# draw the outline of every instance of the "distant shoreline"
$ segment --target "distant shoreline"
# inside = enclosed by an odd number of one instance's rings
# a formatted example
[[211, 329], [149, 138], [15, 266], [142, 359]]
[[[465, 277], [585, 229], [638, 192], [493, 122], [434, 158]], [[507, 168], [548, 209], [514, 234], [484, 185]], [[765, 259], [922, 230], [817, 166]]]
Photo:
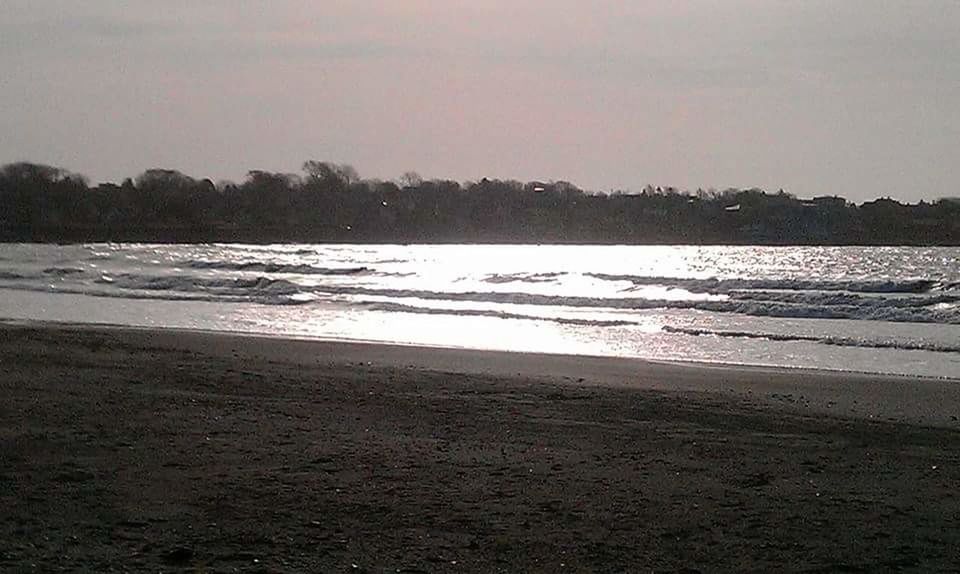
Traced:
[[203, 244], [296, 245], [309, 244], [330, 245], [512, 245], [549, 246], [553, 245], [576, 246], [671, 246], [694, 247], [890, 247], [943, 248], [960, 247], [960, 241], [953, 243], [858, 243], [740, 242], [687, 242], [666, 240], [631, 243], [595, 241], [561, 241], [485, 240], [424, 240], [354, 239], [348, 238], [328, 239], [257, 239], [227, 236], [194, 236], [167, 238], [151, 236], [147, 237], [110, 238], [105, 236], [72, 236], [58, 239], [43, 235], [38, 238], [31, 236], [13, 238], [0, 236], [0, 244], [30, 244], [75, 245], [94, 243], [180, 245]]
[[250, 242], [257, 243], [300, 242], [421, 243], [791, 245], [960, 245], [960, 200], [947, 198], [907, 205], [886, 197], [857, 204], [835, 195], [802, 199], [781, 190], [772, 194], [760, 188], [688, 191], [646, 185], [639, 193], [592, 193], [565, 181], [542, 182], [489, 179], [471, 182], [409, 178], [402, 182], [363, 180], [351, 166], [309, 161], [303, 165], [304, 175], [251, 171], [242, 183], [196, 179], [175, 170], [152, 169], [122, 182], [90, 186], [84, 177], [56, 167], [24, 162], [0, 166], [0, 241]]

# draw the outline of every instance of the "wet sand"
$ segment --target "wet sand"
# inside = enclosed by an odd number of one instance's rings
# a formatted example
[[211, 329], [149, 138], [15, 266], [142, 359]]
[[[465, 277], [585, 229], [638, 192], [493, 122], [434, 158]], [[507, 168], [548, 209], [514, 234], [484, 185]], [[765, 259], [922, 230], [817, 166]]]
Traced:
[[960, 567], [960, 388], [958, 382], [795, 371], [649, 363], [635, 360], [533, 355], [275, 339], [201, 333], [80, 327], [4, 325], [0, 335], [0, 571], [490, 572], [957, 571]]

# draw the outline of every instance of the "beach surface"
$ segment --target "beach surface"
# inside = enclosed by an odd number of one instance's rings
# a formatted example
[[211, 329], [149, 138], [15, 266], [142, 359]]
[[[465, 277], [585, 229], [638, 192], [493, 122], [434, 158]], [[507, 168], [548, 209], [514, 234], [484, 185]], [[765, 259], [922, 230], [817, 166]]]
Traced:
[[5, 323], [0, 335], [0, 571], [303, 572], [847, 572], [960, 571], [960, 381], [709, 365], [656, 363], [627, 359], [526, 354], [284, 339], [184, 331]]

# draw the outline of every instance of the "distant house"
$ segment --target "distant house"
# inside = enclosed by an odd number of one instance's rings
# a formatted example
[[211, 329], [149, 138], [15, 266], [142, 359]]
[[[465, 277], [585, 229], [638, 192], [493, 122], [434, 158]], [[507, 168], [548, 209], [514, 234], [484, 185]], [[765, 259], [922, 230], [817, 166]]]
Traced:
[[523, 189], [528, 192], [539, 193], [551, 192], [552, 193], [579, 193], [581, 190], [571, 183], [566, 181], [544, 182], [540, 181], [532, 181], [523, 185]]
[[813, 207], [827, 210], [842, 209], [846, 207], [847, 203], [845, 198], [834, 196], [819, 196], [812, 199], [800, 201], [803, 207]]

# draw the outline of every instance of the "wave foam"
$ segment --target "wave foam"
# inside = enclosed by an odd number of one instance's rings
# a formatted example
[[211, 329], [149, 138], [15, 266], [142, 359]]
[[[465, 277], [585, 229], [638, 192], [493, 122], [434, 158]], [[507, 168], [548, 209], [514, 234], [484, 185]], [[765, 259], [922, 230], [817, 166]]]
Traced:
[[[177, 298], [207, 299], [220, 302], [249, 301], [270, 305], [306, 304], [324, 295], [374, 296], [400, 300], [417, 299], [521, 305], [631, 310], [683, 309], [754, 316], [800, 319], [807, 318], [950, 324], [960, 325], [960, 294], [941, 291], [917, 294], [900, 292], [894, 296], [873, 295], [834, 291], [731, 291], [720, 300], [664, 299], [633, 297], [599, 297], [552, 295], [524, 292], [495, 292], [483, 291], [461, 292], [330, 284], [302, 285], [290, 279], [266, 275], [243, 277], [231, 277], [183, 274], [164, 275], [121, 274], [113, 276], [105, 275], [88, 283], [82, 274], [65, 273], [56, 286], [40, 283], [32, 286], [31, 280], [44, 277], [30, 277], [10, 271], [0, 271], [0, 278], [11, 282], [3, 287], [62, 292], [69, 288], [73, 292], [101, 295], [104, 290], [141, 298], [152, 292], [157, 299], [169, 299], [174, 292]], [[336, 273], [353, 272], [340, 268]]]
[[568, 325], [606, 327], [637, 325], [637, 322], [625, 320], [600, 320], [560, 317], [549, 317], [492, 310], [470, 309], [454, 309], [423, 307], [387, 302], [360, 302], [370, 310], [435, 315], [469, 316], [490, 317], [504, 319], [513, 319], [545, 321]]
[[273, 262], [258, 262], [254, 261], [242, 262], [237, 262], [202, 260], [190, 260], [185, 264], [192, 269], [201, 269], [243, 271], [269, 273], [305, 274], [312, 275], [355, 275], [371, 271], [366, 267], [351, 267], [337, 268], [319, 267], [306, 264], [289, 264]]
[[940, 308], [928, 306], [908, 306], [884, 305], [888, 300], [878, 298], [876, 304], [851, 304], [837, 305], [803, 304], [775, 301], [727, 300], [719, 301], [673, 300], [634, 298], [606, 298], [550, 295], [516, 292], [440, 292], [425, 290], [382, 289], [354, 286], [317, 286], [316, 290], [330, 294], [349, 295], [359, 295], [436, 300], [468, 301], [505, 304], [586, 307], [639, 310], [658, 309], [688, 309], [715, 312], [786, 318], [805, 318], [871, 320], [905, 322], [960, 324], [960, 309], [954, 307]]
[[752, 279], [738, 278], [728, 279], [706, 278], [702, 279], [661, 277], [620, 274], [586, 273], [587, 276], [610, 281], [626, 281], [638, 286], [658, 286], [680, 288], [693, 292], [725, 293], [738, 290], [830, 291], [845, 291], [849, 292], [887, 294], [898, 293], [917, 294], [939, 289], [954, 289], [956, 284], [946, 284], [930, 279], [880, 280], [817, 280], [795, 279]]
[[194, 292], [199, 291], [225, 295], [260, 295], [264, 294], [281, 295], [291, 295], [301, 293], [302, 289], [297, 285], [289, 281], [264, 277], [248, 278], [217, 278], [211, 279], [180, 275], [162, 276], [147, 276], [132, 274], [114, 276], [103, 276], [95, 282], [108, 285], [121, 289], [130, 290]]
[[920, 341], [898, 340], [875, 340], [847, 337], [824, 337], [768, 333], [760, 333], [741, 331], [718, 331], [705, 329], [664, 326], [662, 330], [669, 333], [683, 334], [693, 336], [712, 336], [724, 338], [734, 338], [757, 339], [788, 342], [803, 341], [835, 346], [881, 349], [914, 350], [947, 353], [960, 353], [960, 347]]
[[492, 284], [502, 284], [515, 282], [528, 283], [543, 283], [552, 281], [561, 276], [566, 275], [566, 272], [547, 272], [545, 273], [522, 273], [500, 274], [493, 274], [486, 277], [483, 281]]

